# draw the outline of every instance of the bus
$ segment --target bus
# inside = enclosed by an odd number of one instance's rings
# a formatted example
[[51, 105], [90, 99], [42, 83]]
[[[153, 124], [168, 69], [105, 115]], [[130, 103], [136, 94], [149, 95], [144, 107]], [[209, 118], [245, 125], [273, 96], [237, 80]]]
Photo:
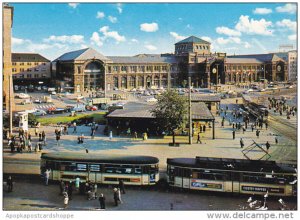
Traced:
[[49, 180], [60, 181], [60, 180], [67, 181], [74, 181], [78, 176], [82, 182], [90, 181], [94, 183], [107, 184], [118, 184], [119, 180], [123, 180], [124, 184], [129, 185], [155, 185], [159, 178], [158, 158], [149, 156], [106, 155], [100, 154], [64, 152], [56, 152], [52, 153], [43, 153], [41, 156], [41, 174], [43, 174], [47, 168], [51, 170]]
[[269, 195], [280, 196], [296, 196], [297, 176], [296, 170], [292, 165], [282, 164], [278, 164], [274, 161], [270, 161], [239, 159], [211, 158], [207, 157], [197, 157], [195, 158], [172, 158], [167, 159], [167, 180], [170, 187], [195, 190], [225, 192], [243, 194], [248, 194], [265, 195], [267, 192]]

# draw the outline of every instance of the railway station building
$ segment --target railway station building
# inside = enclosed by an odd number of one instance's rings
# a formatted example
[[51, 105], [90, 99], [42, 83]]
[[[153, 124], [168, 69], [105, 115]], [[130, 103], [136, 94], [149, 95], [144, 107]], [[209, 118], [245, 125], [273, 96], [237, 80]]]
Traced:
[[67, 88], [71, 89], [76, 93], [81, 93], [87, 91], [92, 91], [120, 89], [128, 90], [141, 88], [150, 89], [165, 87], [185, 87], [189, 76], [191, 77], [193, 86], [206, 88], [219, 84], [248, 84], [266, 79], [269, 81], [288, 81], [287, 62], [275, 54], [261, 54], [239, 55], [229, 56], [225, 53], [211, 53], [211, 43], [194, 36], [191, 36], [175, 44], [175, 51], [171, 54], [139, 54], [135, 56], [105, 56], [92, 48], [88, 48], [69, 52], [62, 55], [52, 62], [52, 78], [55, 79], [57, 88]]

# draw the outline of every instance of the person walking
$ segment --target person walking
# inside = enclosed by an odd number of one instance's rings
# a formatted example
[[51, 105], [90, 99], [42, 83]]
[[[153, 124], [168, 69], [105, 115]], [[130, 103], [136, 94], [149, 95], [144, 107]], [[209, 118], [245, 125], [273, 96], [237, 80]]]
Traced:
[[279, 137], [275, 136], [275, 143], [278, 144], [278, 138]]
[[105, 196], [101, 193], [99, 197], [100, 209], [105, 209]]
[[265, 127], [267, 131], [268, 128], [268, 122], [265, 122]]
[[77, 126], [75, 121], [73, 124], [73, 133], [77, 133]]
[[124, 182], [121, 178], [119, 181], [119, 189], [121, 190], [122, 194], [125, 194], [125, 189]]
[[202, 144], [201, 139], [200, 131], [197, 136], [197, 143], [198, 143]]
[[80, 179], [78, 175], [75, 179], [75, 185], [76, 191], [79, 191], [80, 183]]
[[64, 209], [66, 209], [68, 207], [69, 199], [68, 195], [65, 191], [64, 196]]
[[252, 133], [254, 130], [254, 124], [251, 124]]
[[45, 178], [45, 185], [48, 185], [48, 183], [50, 175], [51, 169], [46, 169], [46, 170], [44, 174]]
[[7, 180], [7, 184], [8, 192], [12, 192], [13, 190], [13, 181], [11, 176], [9, 176]]
[[118, 197], [118, 202], [119, 200], [122, 205], [123, 202], [121, 198], [121, 192], [120, 188], [117, 189]]
[[257, 138], [259, 138], [260, 132], [257, 128], [256, 133]]
[[113, 197], [114, 197], [115, 206], [118, 206], [118, 202], [119, 200], [118, 196], [118, 192], [117, 188], [114, 188], [114, 193]]
[[266, 145], [267, 152], [269, 152], [270, 144], [267, 140]]
[[242, 149], [244, 146], [244, 142], [242, 138], [240, 138], [240, 145]]
[[67, 193], [68, 191], [69, 200], [72, 200], [73, 188], [73, 183], [74, 182], [70, 181], [68, 186], [68, 190]]
[[205, 133], [206, 129], [206, 125], [204, 123], [203, 128], [203, 133]]
[[64, 195], [63, 194], [65, 191], [65, 184], [63, 180], [61, 180], [59, 185], [60, 189], [60, 195]]
[[235, 130], [232, 131], [233, 139], [234, 141], [235, 138]]

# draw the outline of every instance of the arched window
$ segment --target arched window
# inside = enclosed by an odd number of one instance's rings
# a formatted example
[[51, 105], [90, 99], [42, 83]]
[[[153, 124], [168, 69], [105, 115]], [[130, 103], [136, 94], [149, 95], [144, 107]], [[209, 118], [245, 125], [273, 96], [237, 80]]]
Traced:
[[139, 76], [138, 79], [137, 84], [138, 82], [138, 87], [143, 87], [144, 85], [144, 78], [141, 76]]
[[163, 87], [167, 87], [167, 77], [165, 76], [163, 76], [161, 80], [161, 86]]
[[155, 76], [154, 81], [154, 85], [158, 87], [159, 87], [159, 77], [157, 76]]
[[127, 87], [127, 79], [124, 75], [121, 80], [121, 87], [124, 89], [128, 88]]
[[136, 87], [136, 83], [134, 82], [136, 82], [136, 78], [134, 76], [130, 76], [129, 79], [129, 84], [130, 88], [135, 88]]
[[151, 87], [152, 83], [151, 81], [151, 77], [149, 75], [146, 79], [146, 83], [147, 87]]
[[118, 77], [114, 77], [114, 88], [118, 88]]

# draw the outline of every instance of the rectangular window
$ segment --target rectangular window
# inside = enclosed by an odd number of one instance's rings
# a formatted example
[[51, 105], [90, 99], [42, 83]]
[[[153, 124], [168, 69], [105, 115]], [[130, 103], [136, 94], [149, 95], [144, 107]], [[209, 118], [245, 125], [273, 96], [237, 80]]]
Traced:
[[145, 70], [145, 66], [140, 66], [140, 71], [144, 72]]
[[166, 66], [162, 66], [162, 71], [167, 71], [167, 67]]
[[151, 66], [147, 66], [146, 69], [147, 72], [151, 71]]
[[22, 62], [19, 64], [22, 66], [25, 64]]
[[160, 67], [159, 69], [159, 66], [154, 66], [154, 70], [157, 71], [159, 71]]
[[34, 74], [34, 78], [39, 78], [39, 74]]
[[31, 74], [27, 74], [27, 78], [31, 78], [33, 76]]
[[27, 62], [27, 65], [31, 66], [31, 62]]
[[108, 73], [111, 73], [111, 66], [108, 66]]
[[12, 65], [15, 66], [16, 66], [16, 62], [12, 62]]
[[86, 171], [87, 169], [87, 164], [79, 164], [78, 162], [77, 167], [77, 171]]
[[100, 164], [90, 164], [90, 171], [93, 172], [100, 172], [101, 170]]
[[126, 66], [121, 66], [121, 71], [126, 71]]
[[38, 68], [34, 68], [34, 71], [37, 72], [40, 70]]
[[39, 63], [37, 62], [35, 62], [34, 65], [39, 65]]
[[118, 71], [118, 66], [113, 66], [113, 71], [116, 72]]
[[24, 75], [22, 74], [18, 76], [20, 77], [18, 78], [24, 78]]
[[12, 72], [17, 72], [17, 69], [16, 68], [12, 68]]
[[24, 68], [20, 68], [20, 72], [24, 72]]

